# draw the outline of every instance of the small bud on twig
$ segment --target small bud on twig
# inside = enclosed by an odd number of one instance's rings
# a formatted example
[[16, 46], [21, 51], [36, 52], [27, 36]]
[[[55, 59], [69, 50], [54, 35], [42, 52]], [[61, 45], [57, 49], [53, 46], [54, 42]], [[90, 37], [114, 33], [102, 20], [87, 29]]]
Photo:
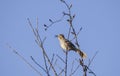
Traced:
[[66, 2], [64, 0], [59, 0], [64, 3]]
[[45, 25], [44, 23], [44, 27], [47, 27], [46, 23]]
[[71, 22], [69, 21], [71, 20], [67, 19], [68, 22]]
[[74, 13], [73, 18], [75, 18], [75, 14]]
[[50, 19], [48, 20], [52, 23], [54, 22]]

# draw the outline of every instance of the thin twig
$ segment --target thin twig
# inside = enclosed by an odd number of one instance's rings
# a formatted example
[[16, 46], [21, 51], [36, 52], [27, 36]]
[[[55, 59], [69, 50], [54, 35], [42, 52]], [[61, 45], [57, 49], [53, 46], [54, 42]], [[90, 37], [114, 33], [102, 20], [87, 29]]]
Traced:
[[67, 39], [69, 39], [71, 31], [71, 27], [69, 27], [68, 35]]
[[[57, 68], [61, 71], [59, 71], [58, 76], [60, 76], [64, 71], [65, 73], [65, 69], [61, 68], [58, 64], [56, 64]], [[57, 60], [56, 61], [57, 63]]]
[[67, 76], [67, 68], [68, 56], [68, 51], [66, 51], [65, 56], [66, 56], [65, 61], [65, 76]]
[[[77, 36], [78, 36], [80, 32], [82, 29], [82, 27], [81, 27], [76, 35]], [[74, 38], [69, 41], [71, 41], [75, 39], [76, 37], [74, 37]]]
[[37, 63], [35, 59], [31, 56], [30, 57], [35, 64], [39, 67], [45, 72], [47, 73], [45, 69], [39, 64]]
[[41, 76], [43, 75], [32, 65], [20, 54], [19, 55], [18, 51], [13, 48], [9, 45], [7, 43], [7, 45], [9, 48], [10, 49], [18, 56], [30, 67]]
[[64, 72], [64, 69], [62, 69], [58, 75], [59, 76]]
[[97, 51], [89, 62], [88, 67], [90, 66], [93, 61], [95, 57], [98, 53], [100, 51]]
[[62, 21], [65, 15], [63, 13], [63, 16], [59, 19], [55, 21], [53, 21], [50, 19], [48, 20], [52, 23], [48, 25], [44, 24], [45, 30], [45, 31], [49, 28], [54, 24]]
[[74, 60], [72, 63], [71, 73], [70, 76], [71, 76], [71, 75], [73, 71], [74, 65]]
[[97, 75], [88, 67], [87, 68], [89, 71], [89, 73], [94, 75], [95, 76]]
[[66, 20], [68, 21], [70, 26], [68, 34], [68, 40], [71, 32], [71, 28], [72, 30], [72, 34], [74, 35], [76, 42], [75, 42], [78, 48], [80, 49], [80, 45], [78, 43], [77, 35], [75, 30], [73, 26], [73, 20], [75, 16], [76, 15], [72, 15], [71, 13], [71, 9], [72, 5], [69, 6], [67, 2], [65, 0], [61, 0], [61, 2], [63, 2], [66, 6], [68, 10], [68, 11], [69, 12], [64, 14], [70, 18]]
[[71, 76], [77, 71], [80, 66], [79, 64], [73, 72], [71, 72], [70, 76]]
[[[54, 59], [54, 55], [55, 57], [54, 53], [52, 56], [51, 63], [52, 64]], [[51, 67], [50, 65], [49, 70], [50, 72]]]
[[64, 64], [65, 62], [58, 54], [57, 56]]
[[[32, 24], [29, 18], [28, 18], [29, 25], [31, 26], [31, 28], [33, 30], [33, 32], [36, 38], [36, 41], [41, 48], [43, 45], [42, 45], [43, 44], [40, 36], [38, 31], [38, 22], [37, 22], [37, 28], [35, 29], [33, 28]], [[44, 53], [45, 53], [45, 51], [42, 51], [45, 65], [46, 71], [47, 73], [46, 73], [48, 76], [51, 76], [49, 75], [48, 66], [46, 61], [46, 58]], [[38, 20], [37, 20], [38, 21]]]
[[34, 29], [28, 17], [29, 26], [30, 24], [31, 28], [32, 29], [34, 34], [36, 38], [36, 40], [35, 40], [39, 47], [41, 48], [43, 55], [44, 60], [47, 73], [48, 76], [49, 76], [49, 73], [47, 64], [46, 60], [46, 58], [53, 71], [55, 75], [56, 76], [57, 76], [57, 73], [52, 64], [50, 61], [50, 60], [44, 48], [43, 44], [44, 40], [42, 42], [40, 35], [38, 31], [38, 28]]

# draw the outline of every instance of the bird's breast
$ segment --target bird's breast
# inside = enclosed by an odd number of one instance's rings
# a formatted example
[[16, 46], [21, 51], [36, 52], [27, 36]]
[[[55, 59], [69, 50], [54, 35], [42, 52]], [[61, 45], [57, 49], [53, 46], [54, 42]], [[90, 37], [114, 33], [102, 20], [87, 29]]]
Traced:
[[67, 50], [67, 46], [66, 46], [65, 42], [61, 41], [60, 44], [60, 45], [63, 50]]

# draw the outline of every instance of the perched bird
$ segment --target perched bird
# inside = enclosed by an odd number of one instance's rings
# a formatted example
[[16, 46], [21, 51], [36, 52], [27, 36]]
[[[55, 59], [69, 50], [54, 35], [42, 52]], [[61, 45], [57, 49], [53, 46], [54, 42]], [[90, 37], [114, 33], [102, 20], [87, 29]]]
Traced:
[[58, 34], [60, 35], [56, 35], [56, 36], [58, 39], [60, 43], [60, 45], [63, 50], [68, 51], [72, 50], [76, 52], [84, 59], [88, 56], [87, 55], [79, 49], [75, 47], [75, 45], [73, 43], [66, 39], [65, 38], [63, 34]]

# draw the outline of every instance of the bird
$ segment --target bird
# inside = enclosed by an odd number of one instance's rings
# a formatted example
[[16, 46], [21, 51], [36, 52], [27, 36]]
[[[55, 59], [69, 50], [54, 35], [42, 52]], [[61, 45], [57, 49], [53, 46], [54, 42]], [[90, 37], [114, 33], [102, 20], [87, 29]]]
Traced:
[[80, 55], [82, 59], [85, 59], [87, 57], [86, 53], [85, 53], [79, 49], [77, 48], [76, 47], [72, 42], [65, 38], [63, 34], [56, 35], [57, 39], [58, 38], [60, 45], [63, 50], [68, 51], [72, 50], [76, 52]]

